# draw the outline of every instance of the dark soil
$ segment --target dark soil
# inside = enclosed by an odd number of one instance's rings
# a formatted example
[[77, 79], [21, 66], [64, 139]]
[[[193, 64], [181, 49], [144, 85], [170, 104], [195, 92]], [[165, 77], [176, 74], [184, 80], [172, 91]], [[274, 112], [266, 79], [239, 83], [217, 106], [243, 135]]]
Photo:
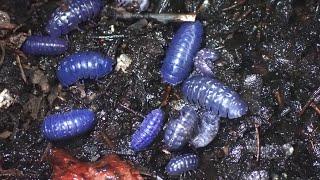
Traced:
[[[98, 122], [93, 131], [87, 134], [62, 143], [54, 143], [53, 146], [65, 149], [77, 158], [86, 161], [96, 161], [105, 154], [116, 153], [144, 171], [157, 175], [165, 179], [171, 179], [164, 172], [165, 165], [173, 155], [185, 152], [196, 152], [202, 160], [198, 171], [182, 176], [187, 179], [320, 179], [320, 148], [319, 117], [311, 107], [300, 118], [297, 114], [320, 84], [320, 3], [316, 0], [268, 0], [264, 1], [248, 0], [233, 8], [226, 9], [233, 5], [236, 1], [216, 0], [208, 0], [211, 4], [200, 12], [197, 17], [205, 26], [205, 36], [202, 47], [218, 49], [222, 57], [214, 68], [216, 78], [240, 93], [249, 105], [249, 112], [244, 116], [236, 120], [222, 119], [218, 135], [213, 142], [206, 147], [198, 150], [187, 147], [181, 151], [170, 154], [164, 153], [163, 132], [149, 150], [136, 154], [129, 149], [129, 142], [132, 134], [143, 119], [121, 106], [126, 106], [143, 115], [160, 106], [166, 86], [161, 80], [159, 71], [168, 45], [179, 23], [163, 24], [149, 19], [147, 26], [140, 28], [127, 28], [137, 21], [98, 17], [92, 21], [80, 25], [81, 31], [75, 30], [68, 34], [70, 45], [69, 51], [59, 57], [29, 56], [21, 61], [28, 82], [23, 81], [14, 51], [6, 46], [5, 62], [0, 66], [0, 92], [6, 88], [16, 98], [16, 102], [8, 108], [0, 108], [0, 149], [1, 165], [3, 169], [15, 169], [21, 171], [24, 175], [2, 174], [0, 178], [25, 179], [49, 179], [52, 171], [49, 162], [40, 161], [49, 142], [42, 137], [40, 130], [41, 123], [46, 115], [75, 108], [86, 107], [94, 110]], [[96, 81], [85, 81], [70, 88], [61, 89], [55, 74], [57, 64], [64, 57], [78, 51], [98, 51], [113, 57], [116, 64], [116, 58], [124, 53], [133, 60], [126, 73], [119, 71]], [[7, 12], [11, 18], [11, 22], [23, 26], [15, 32], [8, 32], [0, 39], [31, 30], [31, 34], [45, 34], [44, 27], [51, 13], [59, 5], [58, 1], [16, 0], [9, 1], [0, 0], [0, 10]], [[176, 1], [171, 1], [165, 11], [176, 13], [191, 12], [202, 4], [202, 1]], [[185, 103], [181, 99], [180, 86], [176, 86], [170, 96], [169, 104], [165, 109], [169, 118], [177, 113], [178, 106]], [[109, 40], [91, 38], [95, 36], [107, 36], [110, 35], [122, 35], [126, 37]], [[152, 1], [151, 11], [158, 9], [163, 1]], [[106, 144], [101, 135], [108, 136], [114, 147]], [[110, 1], [104, 1], [107, 10], [115, 4]], [[40, 76], [41, 81], [35, 81]]]

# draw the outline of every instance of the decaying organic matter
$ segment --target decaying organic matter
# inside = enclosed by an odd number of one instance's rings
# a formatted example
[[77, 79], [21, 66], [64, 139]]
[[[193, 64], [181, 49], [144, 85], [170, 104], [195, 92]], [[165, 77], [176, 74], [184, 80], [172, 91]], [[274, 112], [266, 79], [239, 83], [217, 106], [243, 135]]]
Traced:
[[143, 179], [139, 172], [126, 162], [122, 160], [116, 155], [112, 154], [104, 156], [103, 158], [98, 161], [94, 163], [89, 163], [81, 162], [70, 155], [66, 152], [60, 149], [51, 149], [50, 151], [49, 160], [53, 167], [53, 173], [51, 177], [53, 180], [74, 179], [74, 178], [81, 179], [108, 179], [131, 180], [141, 180]]

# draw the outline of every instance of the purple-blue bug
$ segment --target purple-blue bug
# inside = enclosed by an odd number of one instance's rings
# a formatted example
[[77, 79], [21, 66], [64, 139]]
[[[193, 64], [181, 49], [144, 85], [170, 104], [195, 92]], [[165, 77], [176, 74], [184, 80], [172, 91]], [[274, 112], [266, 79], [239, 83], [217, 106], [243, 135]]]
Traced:
[[213, 62], [219, 59], [219, 55], [217, 51], [210, 49], [209, 49], [206, 48], [199, 50], [194, 59], [194, 64], [195, 70], [196, 72], [201, 74], [204, 76], [208, 76], [213, 77], [214, 75], [213, 70], [212, 72], [213, 66]]
[[25, 54], [36, 55], [58, 55], [64, 53], [68, 48], [68, 43], [64, 40], [59, 38], [47, 36], [32, 35], [34, 36], [29, 36], [24, 43], [23, 43], [21, 48], [22, 50]]
[[46, 30], [49, 35], [57, 37], [61, 35], [66, 34], [72, 30], [76, 29], [80, 23], [88, 20], [98, 15], [102, 7], [102, 3], [101, 0], [71, 0], [66, 2], [65, 7], [60, 7], [55, 10], [55, 11], [52, 15], [46, 27]]
[[87, 132], [93, 128], [95, 124], [95, 116], [93, 112], [91, 110], [87, 109], [76, 109], [64, 113], [60, 113], [47, 116], [44, 120], [42, 126], [42, 132], [46, 139], [52, 141], [68, 139], [82, 134]]
[[198, 122], [198, 116], [196, 112], [192, 107], [188, 106], [184, 106], [180, 111], [180, 116], [176, 119], [170, 120], [167, 125], [166, 130], [165, 128], [164, 142], [169, 149], [171, 150], [175, 150], [179, 149], [185, 145], [190, 139], [194, 134], [197, 122]]
[[112, 71], [112, 65], [113, 65], [112, 61], [110, 57], [105, 57], [101, 54], [97, 52], [89, 51], [87, 52], [79, 52], [69, 56], [63, 59], [61, 63], [59, 65], [57, 71], [57, 76], [61, 84], [66, 87], [73, 84], [79, 80], [80, 79], [97, 79], [102, 77], [108, 74]]
[[171, 159], [165, 168], [165, 170], [168, 174], [169, 175], [180, 175], [188, 171], [197, 169], [199, 164], [199, 159], [197, 155], [189, 153], [190, 154], [185, 154], [177, 156]]
[[219, 128], [220, 117], [211, 112], [208, 111], [208, 112], [203, 113], [200, 119], [200, 123], [195, 137], [194, 136], [190, 142], [190, 144], [191, 144], [196, 148], [204, 147], [208, 145], [216, 136], [218, 132]]
[[133, 135], [132, 134], [131, 145], [131, 149], [132, 149], [137, 152], [145, 149], [152, 144], [152, 143], [162, 128], [164, 119], [164, 112], [160, 109], [156, 109], [152, 111], [145, 117], [138, 130], [137, 129]]
[[230, 119], [238, 118], [247, 113], [248, 108], [247, 104], [243, 101], [237, 93], [233, 91], [228, 87], [224, 85], [220, 82], [212, 78], [198, 75], [188, 78], [183, 84], [182, 91], [184, 97], [188, 102], [199, 105], [209, 111], [211, 111], [217, 114], [221, 117], [228, 117]]
[[122, 7], [129, 6], [138, 6], [138, 8], [140, 12], [145, 11], [147, 10], [150, 4], [149, 0], [117, 0], [118, 7], [119, 6], [124, 6]]
[[163, 64], [161, 68], [161, 75], [164, 81], [164, 82], [168, 83], [172, 85], [176, 85], [180, 83], [188, 77], [191, 72], [194, 63], [193, 59], [201, 45], [202, 38], [203, 34], [203, 28], [202, 24], [198, 21], [192, 23], [191, 22], [183, 23], [177, 32], [174, 36], [168, 49]]

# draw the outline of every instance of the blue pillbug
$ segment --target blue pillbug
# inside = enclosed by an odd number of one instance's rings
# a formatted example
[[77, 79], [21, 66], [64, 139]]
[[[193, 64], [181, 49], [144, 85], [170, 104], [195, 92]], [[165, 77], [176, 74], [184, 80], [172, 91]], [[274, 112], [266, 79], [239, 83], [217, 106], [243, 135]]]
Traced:
[[172, 150], [176, 150], [179, 149], [187, 143], [194, 134], [194, 131], [198, 120], [198, 116], [196, 112], [192, 107], [188, 106], [184, 106], [180, 111], [180, 116], [176, 119], [169, 121], [167, 126], [165, 130], [164, 141], [167, 147]]
[[154, 140], [155, 139], [162, 128], [164, 119], [164, 112], [160, 109], [156, 109], [152, 111], [151, 111], [144, 119], [139, 128], [132, 136], [131, 143], [131, 149], [132, 149], [137, 152], [146, 149]]
[[201, 44], [203, 32], [203, 28], [202, 24], [198, 21], [192, 23], [191, 22], [183, 23], [177, 32], [174, 36], [168, 49], [163, 64], [161, 68], [161, 75], [164, 81], [164, 82], [168, 83], [172, 85], [176, 85], [180, 83], [188, 77], [193, 67], [193, 59]]
[[68, 112], [63, 113], [59, 113], [47, 116], [44, 120], [42, 126], [42, 132], [45, 137], [49, 140], [53, 141], [67, 139], [80, 135], [88, 131], [94, 127], [95, 123], [95, 116], [93, 112], [91, 110], [87, 109], [76, 109]]
[[219, 124], [220, 120], [219, 116], [218, 116], [211, 112], [206, 112], [204, 113], [203, 113], [201, 118], [200, 119], [200, 123], [199, 127], [197, 131], [198, 132], [195, 137], [194, 136], [190, 142], [190, 144], [191, 144], [196, 148], [204, 147], [208, 145], [216, 136], [218, 132], [219, 128]]
[[194, 154], [188, 153], [190, 154], [185, 154], [177, 156], [171, 159], [165, 168], [165, 170], [168, 174], [169, 175], [180, 175], [188, 171], [197, 169], [198, 168], [199, 160], [198, 156], [195, 154]]
[[232, 119], [240, 117], [246, 113], [248, 109], [247, 105], [240, 97], [237, 93], [233, 91], [228, 87], [224, 85], [220, 82], [214, 79], [203, 76], [197, 75], [188, 79], [183, 83], [182, 92], [185, 99], [191, 103], [199, 105], [209, 111], [219, 114], [220, 117], [227, 117], [227, 115], [229, 119]]
[[80, 23], [88, 20], [91, 18], [95, 17], [100, 11], [102, 7], [102, 5], [101, 0], [70, 0], [62, 7], [57, 8], [55, 11], [52, 15], [46, 27], [46, 30], [49, 35], [54, 36], [59, 36], [63, 34], [66, 34], [72, 30], [77, 28]]
[[209, 76], [213, 77], [214, 75], [213, 70], [212, 72], [213, 65], [212, 63], [218, 59], [219, 59], [219, 55], [218, 55], [217, 51], [210, 49], [209, 49], [206, 48], [199, 50], [194, 59], [194, 64], [196, 72], [197, 72], [205, 76]]
[[118, 7], [119, 6], [129, 6], [133, 5], [134, 6], [138, 6], [138, 8], [140, 12], [145, 11], [148, 9], [150, 3], [149, 0], [117, 0]]
[[34, 36], [29, 36], [24, 43], [23, 43], [21, 48], [24, 53], [34, 55], [58, 55], [64, 53], [68, 48], [68, 43], [64, 40], [59, 38], [47, 36], [32, 35]]
[[79, 52], [64, 58], [57, 68], [57, 76], [61, 84], [66, 87], [73, 84], [80, 79], [97, 79], [102, 77], [108, 74], [112, 71], [112, 62], [111, 58], [107, 57], [105, 57], [101, 54], [97, 52], [89, 51], [87, 52]]

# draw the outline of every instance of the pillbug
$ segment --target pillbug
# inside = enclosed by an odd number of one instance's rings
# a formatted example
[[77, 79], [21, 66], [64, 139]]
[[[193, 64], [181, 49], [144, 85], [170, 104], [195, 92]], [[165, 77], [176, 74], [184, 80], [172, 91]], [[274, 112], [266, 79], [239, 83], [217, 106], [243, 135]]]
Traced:
[[172, 150], [176, 150], [179, 149], [187, 143], [190, 139], [193, 136], [196, 124], [198, 120], [198, 116], [196, 112], [192, 107], [188, 106], [184, 106], [181, 110], [180, 112], [180, 116], [176, 119], [169, 121], [169, 122], [166, 129], [165, 130], [164, 141], [167, 147]]
[[101, 0], [72, 0], [67, 2], [65, 5], [58, 8], [55, 11], [52, 15], [46, 27], [46, 30], [49, 35], [54, 36], [59, 36], [63, 34], [66, 34], [72, 30], [77, 28], [80, 23], [88, 20], [91, 18], [95, 17], [100, 12], [102, 5]]
[[198, 156], [195, 154], [188, 153], [190, 154], [185, 154], [177, 156], [171, 159], [165, 168], [165, 171], [170, 175], [180, 175], [186, 172], [192, 170], [196, 170], [194, 169], [198, 168], [199, 160]]
[[144, 119], [139, 128], [132, 136], [131, 143], [131, 148], [135, 151], [139, 151], [143, 150], [149, 146], [154, 140], [155, 139], [162, 128], [164, 117], [164, 112], [160, 109], [156, 109], [152, 111], [151, 111]]
[[94, 127], [95, 121], [95, 116], [93, 112], [91, 110], [87, 109], [77, 109], [67, 112], [63, 113], [59, 113], [47, 116], [44, 120], [42, 126], [42, 132], [45, 137], [49, 140], [53, 141], [58, 140], [68, 139], [82, 134], [88, 131]]
[[131, 5], [135, 7], [139, 7], [136, 9], [139, 9], [140, 12], [145, 11], [148, 9], [150, 2], [149, 4], [149, 0], [117, 0], [118, 7], [119, 6], [131, 6]]
[[198, 51], [194, 59], [194, 64], [196, 72], [197, 72], [205, 76], [214, 76], [214, 74], [212, 70], [211, 69], [213, 68], [213, 64], [211, 64], [219, 58], [219, 57], [218, 53], [214, 50], [205, 48]]
[[32, 35], [34, 36], [29, 36], [23, 44], [21, 48], [24, 53], [34, 55], [58, 55], [63, 53], [67, 50], [68, 46], [68, 43], [64, 40], [59, 38], [47, 36]]
[[201, 44], [203, 32], [203, 28], [202, 24], [198, 21], [192, 23], [191, 22], [183, 23], [177, 32], [174, 36], [168, 49], [163, 64], [161, 68], [161, 75], [164, 81], [164, 82], [168, 83], [172, 85], [176, 85], [180, 83], [188, 77], [193, 67], [193, 59]]
[[228, 87], [224, 85], [220, 82], [214, 79], [203, 76], [197, 75], [188, 79], [183, 83], [182, 92], [184, 97], [188, 102], [199, 105], [209, 111], [211, 111], [217, 114], [221, 117], [227, 117], [227, 115], [229, 119], [232, 119], [240, 117], [246, 113], [248, 109], [247, 105], [240, 97], [237, 93], [233, 91]]
[[112, 62], [111, 58], [107, 57], [105, 57], [101, 54], [97, 52], [89, 51], [87, 52], [79, 52], [64, 58], [57, 68], [57, 76], [61, 84], [66, 87], [70, 85], [75, 83], [77, 80], [82, 79], [97, 79], [104, 76], [112, 71]]
[[198, 134], [189, 142], [195, 147], [198, 148], [207, 146], [216, 136], [218, 132], [219, 128], [219, 123], [220, 119], [219, 116], [216, 115], [211, 112], [204, 112], [200, 120], [200, 124], [198, 130], [197, 129]]

